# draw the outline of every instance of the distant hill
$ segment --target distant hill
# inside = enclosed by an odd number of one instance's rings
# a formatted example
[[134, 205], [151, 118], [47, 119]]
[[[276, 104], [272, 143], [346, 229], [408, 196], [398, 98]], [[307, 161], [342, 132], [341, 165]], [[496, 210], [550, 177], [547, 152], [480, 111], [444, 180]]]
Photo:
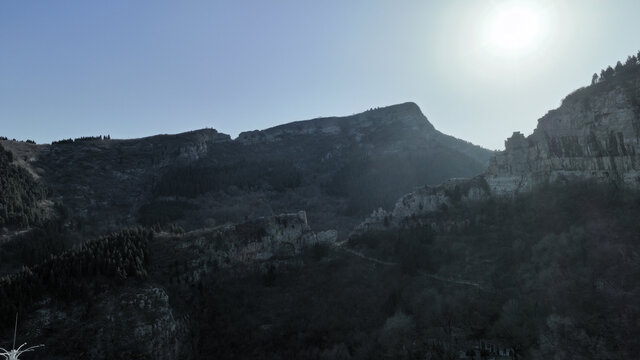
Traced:
[[338, 229], [344, 235], [364, 216], [379, 207], [388, 208], [400, 196], [423, 184], [437, 184], [450, 177], [469, 177], [484, 171], [492, 152], [436, 131], [415, 103], [406, 103], [367, 111], [353, 116], [322, 118], [285, 124], [264, 130], [241, 133], [235, 140], [212, 129], [204, 129], [176, 135], [161, 135], [138, 139], [120, 140], [98, 137], [88, 137], [72, 141], [66, 140], [50, 145], [39, 145], [2, 141], [8, 149], [28, 149], [30, 161], [22, 164], [41, 177], [41, 181], [51, 189], [51, 199], [69, 209], [74, 227], [88, 234], [98, 235], [110, 230], [139, 223], [145, 225], [176, 223], [190, 229], [260, 216], [305, 209], [315, 229]]

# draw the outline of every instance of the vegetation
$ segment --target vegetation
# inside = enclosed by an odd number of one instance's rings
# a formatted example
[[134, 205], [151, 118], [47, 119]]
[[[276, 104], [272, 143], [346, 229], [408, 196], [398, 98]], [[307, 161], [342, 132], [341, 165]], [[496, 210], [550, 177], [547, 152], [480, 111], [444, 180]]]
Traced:
[[212, 279], [201, 299], [203, 305], [196, 310], [201, 320], [199, 351], [221, 359], [242, 358], [352, 359], [413, 358], [453, 359], [461, 352], [486, 357], [500, 347], [514, 358], [634, 358], [640, 348], [640, 310], [637, 305], [640, 300], [640, 246], [638, 242], [640, 207], [640, 193], [587, 182], [568, 186], [549, 186], [510, 200], [492, 200], [466, 206], [461, 204], [432, 215], [429, 221], [459, 223], [449, 231], [436, 233], [429, 227], [419, 226], [402, 230], [368, 234], [350, 239], [349, 246], [369, 257], [385, 261], [387, 265], [366, 260], [335, 250], [310, 250], [304, 267], [290, 271], [280, 268], [272, 269], [267, 278], [262, 274], [248, 275], [242, 279]]
[[102, 135], [98, 136], [87, 136], [75, 138], [75, 139], [71, 138], [54, 141], [50, 144], [54, 145], [67, 144], [86, 142], [88, 141], [103, 140], [111, 140], [110, 135]]
[[635, 90], [637, 78], [640, 78], [640, 50], [637, 55], [628, 56], [627, 60], [623, 63], [619, 60], [615, 67], [609, 66], [605, 69], [601, 70], [600, 75], [594, 73], [592, 77], [591, 86], [581, 88], [573, 92], [563, 99], [563, 103], [570, 101], [581, 101], [588, 103], [589, 98], [595, 94], [605, 91], [610, 91], [617, 87], [622, 87], [629, 96], [635, 106], [640, 105], [640, 98]]
[[5, 150], [0, 144], [0, 226], [7, 226], [23, 228], [41, 223], [46, 218], [44, 210], [38, 204], [46, 198], [47, 193], [46, 188], [35, 180], [27, 170], [13, 163], [13, 154]]
[[119, 282], [131, 277], [143, 279], [147, 276], [145, 265], [148, 260], [148, 243], [153, 237], [153, 233], [147, 230], [139, 229], [132, 229], [123, 231], [92, 241], [87, 242], [76, 248], [51, 257], [41, 264], [31, 267], [25, 267], [19, 272], [0, 278], [0, 296], [3, 300], [0, 304], [0, 326], [10, 326], [17, 311], [22, 312], [35, 302], [39, 301], [45, 295], [60, 300], [83, 299], [87, 300], [90, 295], [100, 291], [102, 281], [95, 281], [100, 278], [109, 279], [113, 282]]

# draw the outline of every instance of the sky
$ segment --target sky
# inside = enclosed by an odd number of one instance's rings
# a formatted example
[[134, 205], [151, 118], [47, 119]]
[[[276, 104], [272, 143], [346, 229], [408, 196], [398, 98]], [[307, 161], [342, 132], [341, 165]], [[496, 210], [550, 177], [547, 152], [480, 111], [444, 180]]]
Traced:
[[208, 127], [236, 137], [238, 133], [316, 117], [350, 115], [375, 107], [414, 101], [438, 130], [491, 149], [504, 149], [504, 140], [516, 130], [530, 135], [540, 117], [557, 106], [568, 93], [590, 83], [592, 74], [640, 50], [640, 0], [552, 0], [480, 0], [404, 1], [354, 0], [273, 0], [185, 1], [146, 0], [72, 1], [0, 1], [0, 136], [46, 143], [64, 138], [110, 134], [112, 138], [132, 138], [164, 133], [176, 133]]

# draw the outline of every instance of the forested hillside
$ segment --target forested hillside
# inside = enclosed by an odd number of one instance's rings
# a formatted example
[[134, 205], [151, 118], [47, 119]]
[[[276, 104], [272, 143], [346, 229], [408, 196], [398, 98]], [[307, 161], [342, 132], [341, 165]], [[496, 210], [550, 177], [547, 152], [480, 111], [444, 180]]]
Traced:
[[13, 154], [0, 145], [0, 227], [4, 226], [17, 227], [26, 227], [39, 224], [44, 220], [45, 215], [42, 208], [39, 203], [45, 199], [47, 192], [45, 187], [41, 184], [34, 180], [33, 176], [25, 169], [13, 164]]
[[4, 330], [9, 327], [16, 313], [30, 313], [32, 305], [46, 297], [53, 298], [59, 301], [69, 301], [82, 298], [87, 301], [101, 291], [104, 284], [112, 285], [132, 277], [144, 279], [146, 275], [145, 264], [148, 260], [147, 249], [148, 242], [153, 236], [153, 232], [140, 229], [126, 230], [84, 243], [80, 246], [57, 255], [52, 255], [48, 260], [31, 267], [25, 267], [20, 271], [0, 278], [0, 295], [3, 300], [0, 304], [0, 323]]
[[487, 358], [498, 353], [480, 349], [483, 345], [511, 352], [512, 357], [545, 359], [557, 357], [571, 359], [616, 358], [634, 358], [640, 346], [638, 339], [640, 311], [637, 305], [640, 298], [640, 244], [637, 239], [640, 228], [636, 220], [640, 215], [640, 193], [592, 183], [581, 183], [568, 186], [551, 186], [511, 199], [499, 199], [447, 208], [431, 215], [431, 221], [455, 220], [460, 225], [447, 232], [436, 233], [429, 227], [413, 227], [366, 234], [350, 239], [348, 246], [363, 257], [341, 250], [309, 249], [304, 270], [276, 271], [273, 282], [264, 282], [260, 276], [249, 276], [241, 280], [213, 280], [204, 296], [201, 353], [224, 359], [241, 358], [354, 359], [417, 358], [452, 359], [462, 353]]

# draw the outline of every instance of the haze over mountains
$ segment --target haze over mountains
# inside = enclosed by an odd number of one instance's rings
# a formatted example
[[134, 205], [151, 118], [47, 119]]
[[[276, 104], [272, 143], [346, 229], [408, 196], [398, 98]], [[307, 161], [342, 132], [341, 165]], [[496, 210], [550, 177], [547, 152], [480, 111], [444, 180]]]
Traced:
[[0, 139], [0, 217], [1, 233], [0, 325], [5, 343], [12, 335], [11, 325], [16, 312], [21, 313], [20, 336], [32, 343], [46, 343], [41, 359], [104, 359], [118, 357], [164, 359], [295, 358], [299, 359], [452, 358], [633, 358], [639, 351], [640, 248], [637, 239], [640, 212], [639, 175], [640, 64], [635, 56], [626, 62], [594, 79], [594, 84], [570, 94], [559, 108], [540, 118], [536, 131], [527, 138], [518, 133], [506, 141], [506, 151], [494, 153], [437, 131], [414, 103], [400, 104], [343, 117], [313, 119], [240, 134], [236, 140], [211, 129], [137, 139], [85, 138], [44, 145]]

